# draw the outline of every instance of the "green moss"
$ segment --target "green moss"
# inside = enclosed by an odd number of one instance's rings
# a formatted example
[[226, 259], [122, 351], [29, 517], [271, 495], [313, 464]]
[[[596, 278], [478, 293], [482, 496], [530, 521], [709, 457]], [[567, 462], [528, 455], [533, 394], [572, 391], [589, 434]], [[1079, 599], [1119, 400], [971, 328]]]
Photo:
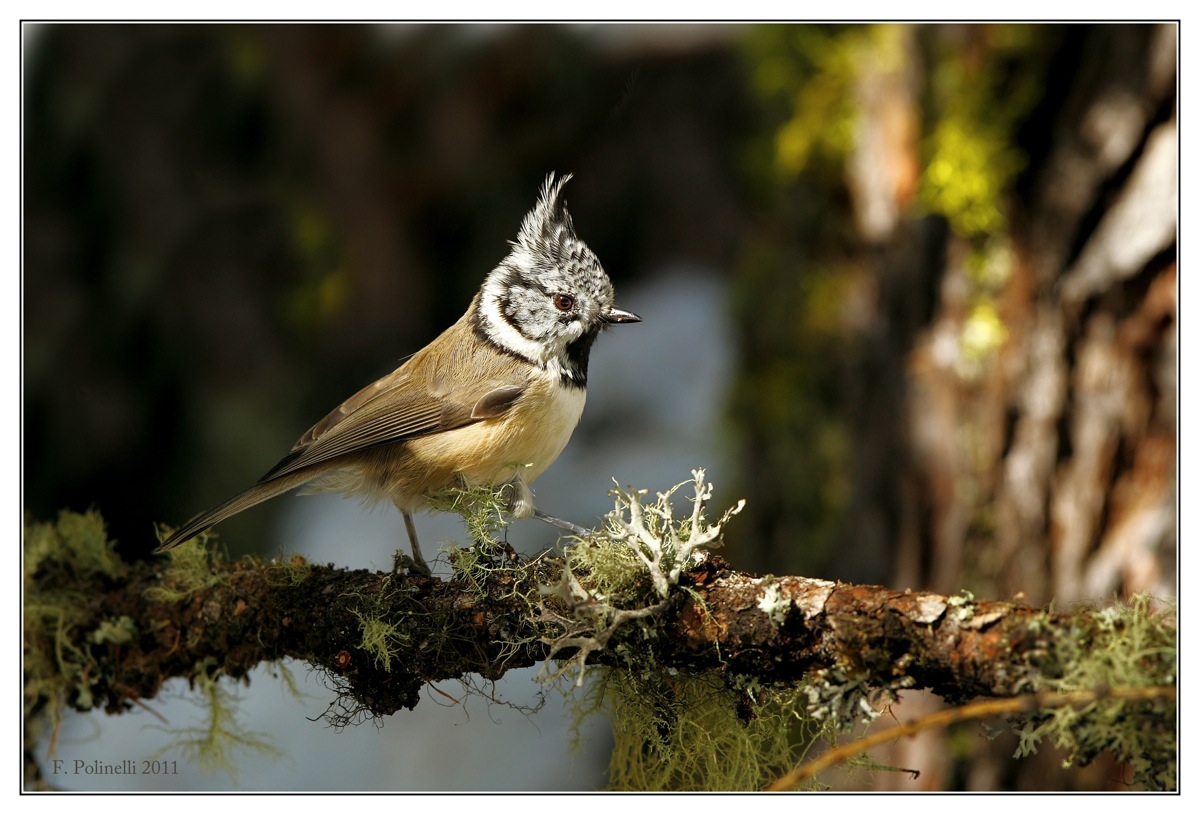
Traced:
[[119, 645], [127, 644], [133, 641], [138, 635], [138, 627], [130, 617], [124, 615], [114, 620], [105, 620], [92, 633], [89, 638], [91, 642], [98, 644], [109, 643]]
[[358, 647], [373, 657], [376, 667], [390, 672], [392, 660], [399, 647], [407, 645], [411, 638], [400, 626], [379, 617], [355, 611], [354, 614], [359, 621], [362, 633], [362, 637]]
[[618, 544], [606, 537], [597, 536], [576, 542], [566, 551], [567, 567], [582, 578], [594, 594], [617, 607], [627, 608], [650, 603], [653, 596], [653, 584], [645, 566], [630, 547]]
[[206, 532], [201, 534], [194, 540], [166, 552], [167, 564], [158, 585], [146, 589], [144, 595], [147, 599], [155, 602], [174, 603], [181, 602], [196, 593], [218, 585], [227, 579], [221, 570], [214, 568], [214, 564], [224, 559], [216, 543], [216, 533]]
[[108, 540], [104, 522], [98, 512], [90, 510], [82, 514], [63, 510], [55, 523], [36, 523], [26, 517], [23, 530], [23, 556], [24, 573], [27, 581], [42, 568], [52, 564], [68, 569], [74, 574], [83, 578], [99, 575], [115, 580], [125, 576], [127, 568], [115, 551], [116, 542]]
[[267, 579], [276, 585], [282, 585], [295, 586], [299, 585], [309, 578], [312, 572], [312, 566], [306, 559], [299, 555], [294, 555], [286, 560], [272, 560], [265, 565]]
[[507, 512], [507, 491], [511, 487], [503, 486], [497, 489], [485, 486], [461, 486], [447, 490], [429, 499], [430, 511], [454, 513], [462, 517], [470, 537], [476, 544], [486, 547], [495, 546], [510, 522]]
[[484, 596], [500, 572], [512, 569], [520, 571], [520, 567], [501, 541], [511, 520], [508, 514], [507, 486], [498, 487], [462, 485], [431, 497], [429, 504], [431, 511], [455, 513], [462, 518], [472, 543], [471, 547], [448, 546], [448, 556], [455, 578], [471, 586], [475, 593]]
[[[100, 659], [111, 646], [131, 643], [139, 634], [138, 624], [127, 615], [91, 623], [88, 586], [98, 580], [119, 581], [128, 571], [115, 552], [115, 543], [107, 538], [103, 521], [97, 512], [75, 513], [62, 511], [54, 524], [26, 522], [24, 533], [24, 608], [25, 660], [24, 707], [27, 727], [45, 723], [55, 729], [65, 706], [87, 711], [96, 704], [93, 688], [105, 671]], [[199, 667], [194, 681], [206, 706], [206, 722], [200, 727], [170, 731], [177, 738], [169, 750], [178, 749], [207, 769], [222, 768], [237, 776], [237, 752], [275, 752], [262, 736], [247, 731], [237, 723], [235, 695], [220, 684], [214, 664]], [[155, 599], [167, 601], [179, 600], [216, 582], [210, 568], [211, 544], [206, 540], [173, 550], [163, 575], [164, 589]]]
[[54, 523], [38, 523], [26, 518], [23, 533], [24, 710], [27, 717], [37, 712], [45, 713], [50, 721], [56, 724], [65, 703], [86, 710], [94, 704], [92, 687], [100, 673], [98, 661], [91, 651], [92, 646], [131, 635], [129, 618], [107, 621], [88, 636], [77, 638], [78, 628], [89, 620], [87, 587], [93, 579], [119, 580], [128, 570], [115, 551], [115, 542], [108, 540], [103, 520], [97, 512], [76, 513], [63, 510]]

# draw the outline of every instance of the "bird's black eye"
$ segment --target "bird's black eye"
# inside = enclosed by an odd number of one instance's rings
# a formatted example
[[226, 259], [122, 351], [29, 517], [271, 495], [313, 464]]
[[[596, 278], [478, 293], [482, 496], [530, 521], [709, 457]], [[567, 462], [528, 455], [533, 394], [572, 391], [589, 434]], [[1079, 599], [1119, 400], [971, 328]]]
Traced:
[[567, 294], [559, 293], [553, 296], [553, 302], [556, 308], [564, 312], [570, 311], [575, 306], [575, 301], [573, 297]]

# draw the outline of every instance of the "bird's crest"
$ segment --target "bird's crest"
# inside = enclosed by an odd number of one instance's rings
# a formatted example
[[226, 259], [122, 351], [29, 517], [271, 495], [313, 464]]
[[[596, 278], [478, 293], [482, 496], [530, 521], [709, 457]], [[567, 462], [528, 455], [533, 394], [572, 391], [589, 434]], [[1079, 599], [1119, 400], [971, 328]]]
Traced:
[[566, 208], [566, 203], [561, 194], [562, 189], [573, 176], [569, 173], [557, 179], [552, 171], [547, 177], [540, 191], [538, 200], [534, 207], [525, 217], [519, 232], [517, 245], [536, 255], [547, 251], [549, 247], [561, 246], [565, 239], [576, 239], [572, 220]]

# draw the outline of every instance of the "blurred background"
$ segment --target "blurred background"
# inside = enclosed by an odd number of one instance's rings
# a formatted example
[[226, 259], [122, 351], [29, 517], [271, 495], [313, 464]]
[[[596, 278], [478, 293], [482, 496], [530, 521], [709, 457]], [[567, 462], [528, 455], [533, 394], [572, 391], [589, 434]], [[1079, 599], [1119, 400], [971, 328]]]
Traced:
[[[99, 508], [126, 558], [148, 556], [156, 523], [178, 524], [257, 480], [317, 418], [453, 323], [507, 247], [548, 171], [575, 173], [566, 193], [577, 229], [614, 278], [619, 303], [645, 320], [604, 334], [594, 350], [586, 416], [563, 456], [534, 486], [542, 509], [589, 526], [608, 508], [611, 481], [662, 491], [704, 465], [722, 506], [747, 498], [724, 553], [736, 568], [1062, 605], [1147, 591], [1173, 597], [1176, 583], [1176, 26], [1169, 25], [123, 25], [24, 25], [23, 505], [29, 517], [48, 521], [61, 509]], [[59, 788], [552, 790], [602, 787], [608, 736], [602, 721], [585, 727], [572, 754], [570, 721], [554, 691], [536, 716], [475, 695], [456, 705], [431, 691], [416, 711], [336, 734], [315, 721], [333, 695], [304, 665], [291, 666], [306, 695], [294, 700], [265, 669], [241, 692], [246, 727], [267, 733], [287, 757], [244, 756], [238, 778], [189, 764], [174, 778], [48, 777]], [[919, 780], [885, 773], [838, 782], [841, 789], [1119, 789], [1119, 765], [1063, 770], [1048, 747], [1037, 760], [1008, 761], [1016, 745], [969, 725], [903, 743], [877, 756], [884, 764], [922, 769]], [[293, 552], [351, 568], [387, 568], [403, 534], [399, 514], [325, 496], [277, 499], [220, 525], [230, 554]], [[123, 717], [72, 716], [57, 741], [60, 758], [147, 758], [171, 738], [141, 709]], [[518, 708], [539, 702], [530, 672], [485, 690]], [[525, 521], [509, 528], [510, 542], [528, 552], [555, 545], [554, 529]], [[465, 540], [456, 518], [417, 517], [424, 541]], [[152, 707], [176, 728], [195, 714], [182, 687]], [[937, 708], [938, 700], [910, 693], [895, 711], [906, 718]]]

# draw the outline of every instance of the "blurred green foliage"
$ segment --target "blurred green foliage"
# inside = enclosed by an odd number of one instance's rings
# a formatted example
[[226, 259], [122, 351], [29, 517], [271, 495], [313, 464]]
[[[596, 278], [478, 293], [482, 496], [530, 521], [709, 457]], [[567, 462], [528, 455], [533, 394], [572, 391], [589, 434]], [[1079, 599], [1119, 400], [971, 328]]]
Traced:
[[785, 180], [793, 179], [814, 160], [839, 161], [852, 145], [855, 114], [852, 88], [857, 59], [875, 31], [887, 31], [886, 27], [834, 26], [796, 26], [756, 26], [751, 33], [746, 47], [750, 56], [752, 88], [760, 98], [787, 111], [787, 119], [777, 128], [773, 139], [775, 171]]
[[[968, 244], [964, 262], [968, 307], [958, 339], [961, 377], [976, 377], [1008, 335], [996, 300], [1016, 260], [1008, 234], [1011, 198], [1026, 158], [1018, 133], [1043, 91], [1045, 65], [1061, 35], [1054, 27], [1022, 25], [934, 26], [885, 24], [754, 26], [742, 45], [752, 88], [771, 123], [750, 146], [745, 163], [758, 191], [762, 216], [745, 249], [734, 293], [734, 311], [744, 344], [744, 363], [734, 397], [735, 424], [745, 443], [744, 474], [749, 481], [751, 537], [767, 542], [768, 568], [822, 574], [856, 523], [853, 485], [865, 469], [904, 466], [886, 446], [889, 432], [880, 422], [897, 422], [892, 443], [902, 435], [899, 425], [906, 349], [934, 306], [947, 259], [928, 223], [940, 221]], [[865, 73], [900, 75], [912, 86], [911, 111], [920, 128], [912, 148], [918, 172], [914, 195], [899, 199], [900, 223], [881, 248], [855, 231], [855, 201], [849, 190], [852, 156], [868, 115], [859, 86]], [[890, 549], [879, 549], [877, 559], [866, 553], [850, 578], [885, 580]], [[863, 400], [881, 405], [894, 400], [894, 415], [872, 415]], [[867, 501], [886, 507], [879, 495]]]
[[1044, 91], [1043, 71], [1052, 29], [1042, 26], [1004, 24], [973, 27], [966, 42], [950, 38], [933, 38], [930, 57], [927, 105], [932, 123], [924, 140], [920, 200], [929, 211], [944, 216], [956, 233], [966, 237], [984, 237], [1007, 229], [1007, 197], [1011, 195], [1017, 173], [1026, 165], [1026, 155], [1015, 141], [1017, 128]]

